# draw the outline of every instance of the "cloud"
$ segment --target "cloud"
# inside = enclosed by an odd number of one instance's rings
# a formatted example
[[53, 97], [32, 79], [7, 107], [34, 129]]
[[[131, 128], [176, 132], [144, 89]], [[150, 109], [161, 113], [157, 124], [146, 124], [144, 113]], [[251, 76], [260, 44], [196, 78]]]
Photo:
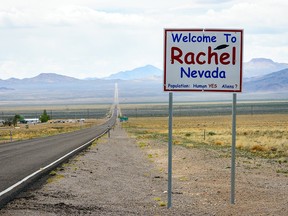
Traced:
[[99, 10], [95, 10], [91, 8], [87, 7], [80, 6], [74, 5], [67, 5], [69, 6], [62, 7], [50, 12], [45, 18], [45, 22], [55, 25], [67, 25], [90, 24], [113, 25], [134, 25], [143, 22], [145, 18], [143, 16], [136, 14], [126, 14], [115, 12], [108, 12]]
[[45, 72], [52, 72], [84, 78], [88, 77], [102, 77], [123, 70], [131, 69], [148, 64], [153, 64], [161, 68], [163, 64], [163, 28], [239, 28], [244, 29], [244, 59], [247, 61], [254, 57], [267, 57], [279, 62], [285, 62], [288, 48], [287, 40], [288, 34], [287, 29], [288, 21], [285, 17], [288, 6], [287, 1], [275, 0], [257, 0], [253, 1], [243, 0], [199, 0], [191, 1], [181, 0], [177, 1], [171, 0], [164, 1], [146, 0], [123, 0], [119, 1], [113, 0], [102, 1], [96, 0], [53, 0], [45, 1], [27, 0], [23, 1], [17, 0], [8, 0], [0, 4], [0, 25], [1, 31], [0, 52], [0, 78], [12, 76], [19, 77], [30, 77]]
[[[27, 65], [28, 64], [24, 65], [18, 62], [20, 61], [8, 60], [4, 60], [6, 61], [1, 61], [0, 64], [1, 79], [7, 79], [12, 77], [16, 78], [17, 77], [18, 79], [19, 75], [23, 78], [26, 76], [29, 77], [31, 76], [31, 68]], [[29, 69], [29, 70], [26, 69], [30, 68]]]
[[11, 9], [1, 10], [0, 11], [0, 28], [15, 28], [32, 27], [33, 25], [33, 23], [31, 17], [26, 13], [16, 8], [9, 8]]
[[223, 8], [219, 10], [209, 9], [206, 13], [199, 17], [201, 20], [205, 20], [205, 22], [208, 26], [208, 23], [213, 23], [213, 26], [220, 25], [230, 26], [234, 26], [238, 28], [245, 28], [247, 33], [267, 33], [267, 29], [270, 33], [287, 31], [287, 28], [284, 30], [283, 26], [287, 25], [287, 19], [279, 19], [279, 15], [284, 14], [286, 9], [284, 9], [288, 7], [288, 4], [286, 4], [287, 7], [282, 7], [285, 5], [278, 4], [274, 2], [269, 1], [267, 2], [263, 1], [262, 3], [255, 1], [251, 1], [247, 2], [243, 1], [244, 2], [239, 2], [229, 6], [230, 7]]
[[149, 17], [146, 17], [141, 14], [127, 13], [115, 12], [100, 10], [96, 10], [89, 7], [78, 5], [66, 5], [64, 6], [47, 10], [30, 11], [29, 9], [21, 10], [17, 8], [0, 9], [0, 28], [13, 28], [36, 27], [43, 27], [47, 25], [62, 26], [84, 25], [91, 24], [108, 25], [112, 25], [131, 26], [141, 24], [153, 23], [153, 20], [149, 19]]

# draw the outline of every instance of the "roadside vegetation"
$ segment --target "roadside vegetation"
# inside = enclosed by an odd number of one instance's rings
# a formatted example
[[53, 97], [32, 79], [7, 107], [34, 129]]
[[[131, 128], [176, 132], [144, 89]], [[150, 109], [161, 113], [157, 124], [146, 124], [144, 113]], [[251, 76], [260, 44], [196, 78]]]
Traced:
[[[0, 112], [0, 144], [13, 141], [24, 140], [40, 137], [44, 137], [73, 131], [89, 127], [95, 125], [103, 123], [108, 115], [112, 104], [101, 104], [91, 105], [57, 105], [49, 106], [49, 109], [43, 106], [29, 106], [1, 107]], [[27, 119], [31, 119], [28, 122]]]
[[0, 127], [0, 144], [2, 143], [14, 141], [25, 140], [39, 137], [43, 137], [55, 135], [62, 133], [65, 133], [90, 127], [93, 125], [104, 123], [105, 119], [87, 119], [81, 122], [77, 121], [70, 120], [66, 121], [62, 120], [56, 120], [50, 121], [46, 123], [32, 124], [18, 124], [17, 127], [9, 126], [4, 127]]
[[[288, 156], [288, 115], [284, 114], [269, 114], [265, 115], [237, 115], [237, 139], [236, 144], [238, 149], [237, 153], [249, 156], [258, 156], [268, 158], [280, 158]], [[187, 148], [202, 148], [227, 149], [231, 147], [231, 116], [223, 115], [225, 116], [204, 116], [198, 117], [194, 116], [186, 117], [173, 117], [173, 145], [181, 145]], [[138, 118], [129, 118], [129, 122], [123, 124], [130, 134], [138, 139], [139, 146], [143, 147], [148, 146], [149, 140], [158, 140], [167, 143], [168, 141], [168, 117]], [[287, 160], [283, 158], [283, 162], [287, 162]]]

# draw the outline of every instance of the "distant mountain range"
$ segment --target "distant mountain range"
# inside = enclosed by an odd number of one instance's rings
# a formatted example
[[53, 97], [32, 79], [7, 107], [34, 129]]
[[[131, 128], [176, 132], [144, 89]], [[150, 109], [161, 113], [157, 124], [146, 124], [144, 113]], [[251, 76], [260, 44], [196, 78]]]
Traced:
[[13, 90], [15, 89], [4, 87], [0, 87], [0, 91], [6, 91]]
[[244, 72], [243, 74], [244, 78], [248, 78], [262, 76], [270, 73], [275, 72], [288, 68], [288, 64], [286, 63], [279, 63], [275, 62], [270, 59], [262, 58], [255, 58], [251, 60], [250, 61], [243, 64]]
[[[11, 104], [63, 104], [102, 103], [113, 103], [115, 83], [118, 83], [120, 102], [154, 102], [167, 101], [167, 93], [163, 91], [163, 71], [151, 65], [146, 66], [127, 71], [120, 72], [103, 79], [94, 78], [87, 80], [78, 79], [53, 73], [44, 73], [32, 78], [19, 79], [13, 78], [5, 80], [0, 80], [0, 105]], [[244, 99], [288, 99], [288, 64], [282, 63], [276, 63], [268, 59], [252, 59], [251, 61], [244, 64], [244, 69], [243, 92], [240, 97]], [[213, 93], [188, 93], [179, 93], [179, 100], [185, 101], [198, 100], [222, 100], [230, 96]], [[253, 66], [263, 68], [263, 72], [260, 73], [258, 69], [252, 71]], [[244, 76], [249, 72], [250, 77]]]
[[[248, 62], [244, 62], [243, 65], [243, 77], [244, 79], [248, 79], [257, 77], [265, 75], [270, 73], [279, 71], [288, 68], [288, 63], [278, 63], [273, 61], [273, 60], [265, 58], [256, 58], [252, 59]], [[137, 79], [158, 78], [163, 76], [163, 71], [151, 65], [147, 65], [143, 67], [136, 68], [132, 70], [123, 71], [113, 74], [106, 78], [107, 79], [115, 79], [130, 80]]]
[[[243, 87], [244, 91], [249, 92], [276, 92], [283, 91], [288, 93], [288, 68], [284, 69], [276, 72], [270, 73], [266, 75], [253, 78], [248, 81], [244, 82], [244, 86]], [[287, 97], [288, 99], [288, 94]]]
[[12, 78], [5, 80], [0, 80], [0, 83], [8, 83], [12, 85], [15, 84], [29, 84], [48, 83], [56, 83], [76, 82], [81, 80], [72, 77], [61, 75], [54, 73], [42, 73], [38, 75], [38, 76], [30, 78], [26, 78], [22, 79]]
[[143, 67], [135, 68], [134, 70], [126, 71], [122, 71], [115, 74], [110, 75], [107, 79], [115, 79], [130, 80], [141, 79], [154, 78], [152, 77], [157, 78], [162, 77], [163, 73], [163, 71], [151, 65], [147, 65]]

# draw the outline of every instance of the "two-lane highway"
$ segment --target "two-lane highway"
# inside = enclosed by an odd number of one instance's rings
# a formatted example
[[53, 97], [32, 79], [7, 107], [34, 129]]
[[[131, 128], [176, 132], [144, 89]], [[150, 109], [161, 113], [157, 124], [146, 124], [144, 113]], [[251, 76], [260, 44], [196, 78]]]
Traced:
[[26, 186], [33, 181], [49, 171], [76, 153], [90, 145], [95, 139], [104, 134], [115, 124], [117, 116], [117, 110], [115, 109], [111, 118], [101, 125], [94, 126], [90, 128], [68, 133], [48, 137], [2, 144], [0, 144], [0, 207], [12, 199], [15, 194], [22, 190]]

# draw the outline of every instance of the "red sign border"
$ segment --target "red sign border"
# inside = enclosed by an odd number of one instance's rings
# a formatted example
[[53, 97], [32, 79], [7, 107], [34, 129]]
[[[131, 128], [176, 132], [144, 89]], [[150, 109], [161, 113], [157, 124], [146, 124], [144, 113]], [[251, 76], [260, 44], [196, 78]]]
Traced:
[[[234, 92], [234, 93], [238, 92], [242, 92], [242, 77], [243, 71], [242, 73], [243, 65], [243, 29], [196, 29], [184, 29], [178, 28], [180, 29], [174, 28], [165, 28], [164, 31], [164, 79], [164, 85], [163, 85], [165, 93], [166, 92]], [[167, 32], [171, 32], [169, 31], [178, 31], [197, 32], [201, 31], [204, 32], [240, 32], [241, 36], [240, 35], [241, 40], [240, 49], [240, 86], [239, 90], [217, 90], [189, 89], [167, 89], [166, 86], [166, 58], [167, 52], [166, 54], [167, 42]]]

